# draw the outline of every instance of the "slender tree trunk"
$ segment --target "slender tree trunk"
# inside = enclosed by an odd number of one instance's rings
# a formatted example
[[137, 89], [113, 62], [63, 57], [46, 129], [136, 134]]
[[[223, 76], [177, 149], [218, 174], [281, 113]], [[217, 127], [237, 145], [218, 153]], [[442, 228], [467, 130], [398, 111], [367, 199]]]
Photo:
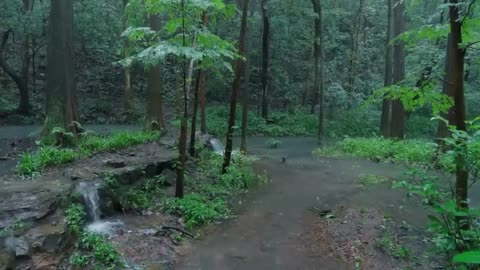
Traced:
[[[247, 152], [247, 144], [248, 122], [248, 111], [249, 101], [250, 73], [251, 59], [250, 55], [251, 45], [251, 37], [252, 33], [247, 22], [247, 32], [245, 52], [246, 58], [244, 76], [244, 85], [242, 95], [242, 114], [241, 137], [241, 141], [240, 150], [243, 154]], [[249, 16], [253, 16], [255, 11], [251, 8]], [[250, 8], [254, 6], [254, 1], [250, 6]]]
[[[203, 134], [207, 134], [207, 130], [206, 111], [206, 71], [201, 72], [200, 81], [199, 95], [200, 117], [200, 130]], [[202, 21], [205, 27], [207, 27], [209, 18], [208, 14], [204, 13], [202, 19]]]
[[361, 20], [363, 15], [363, 11], [364, 5], [365, 0], [359, 0], [359, 6], [356, 14], [353, 20], [351, 35], [351, 53], [349, 65], [348, 78], [348, 92], [352, 98], [355, 91], [354, 87], [355, 81], [356, 69], [358, 54], [358, 47], [361, 24]]
[[[187, 60], [185, 56], [182, 62], [183, 90], [183, 113], [181, 119], [181, 124], [179, 140], [179, 145], [178, 149], [179, 153], [179, 161], [177, 162], [176, 169], [177, 176], [176, 179], [176, 189], [175, 196], [178, 198], [182, 198], [184, 195], [185, 166], [186, 162], [187, 134], [188, 102], [187, 85]], [[182, 42], [183, 46], [186, 46], [185, 27], [185, 18], [186, 14], [185, 5], [185, 0], [181, 0], [182, 22], [183, 41]]]
[[[405, 112], [404, 107], [401, 101], [395, 100], [392, 104], [392, 115], [391, 132], [391, 136], [395, 138], [402, 139], [404, 138], [405, 126]], [[394, 62], [393, 79], [393, 83], [398, 84], [404, 80], [405, 76], [405, 45], [403, 41], [398, 40], [394, 46]], [[397, 0], [393, 10], [394, 12], [394, 34], [396, 38], [405, 31], [405, 4], [404, 0]]]
[[74, 71], [74, 55], [73, 32], [73, 0], [51, 0], [49, 23], [47, 57], [46, 117], [42, 133], [42, 141], [46, 143], [53, 143], [54, 139], [51, 133], [54, 127], [62, 127], [67, 130], [70, 129], [76, 136], [76, 129], [70, 124], [78, 119], [76, 108], [75, 80]]
[[322, 23], [322, 19], [321, 0], [312, 0], [313, 7], [314, 11], [317, 15], [315, 19], [314, 28], [314, 80], [314, 92], [317, 93], [312, 106], [312, 112], [314, 112], [315, 104], [320, 104], [319, 117], [318, 141], [319, 145], [323, 143], [324, 135], [324, 118], [325, 120], [324, 112], [324, 105], [323, 82], [323, 56]]
[[[147, 89], [147, 109], [146, 126], [148, 130], [165, 130], [165, 124], [163, 111], [162, 80], [162, 68], [161, 63], [157, 63], [152, 67], [148, 70], [147, 78], [148, 82]], [[150, 27], [156, 31], [160, 30], [160, 17], [155, 15], [150, 17]]]
[[[131, 114], [133, 106], [134, 95], [132, 91], [131, 82], [131, 68], [127, 67], [123, 69], [124, 77], [124, 111], [127, 116]], [[124, 51], [124, 58], [129, 57], [128, 48], [130, 45], [128, 41], [126, 41], [124, 45], [125, 46]], [[126, 14], [124, 14], [123, 23], [124, 29], [127, 29], [128, 27]], [[124, 13], [129, 1], [127, 0], [122, 0], [123, 4]]]
[[[450, 0], [449, 12], [452, 44], [452, 50], [451, 65], [452, 87], [454, 96], [455, 121], [458, 130], [466, 131], [466, 118], [464, 92], [464, 73], [465, 51], [461, 46], [462, 40], [462, 23], [460, 20], [458, 0]], [[456, 158], [456, 184], [455, 189], [457, 209], [464, 209], [468, 208], [468, 172], [466, 168], [466, 163], [465, 156], [460, 154]], [[461, 224], [463, 228], [469, 224]], [[461, 144], [460, 140], [458, 143]]]
[[[448, 38], [446, 53], [445, 64], [444, 73], [445, 71], [442, 93], [454, 99], [454, 90], [452, 86], [453, 82], [453, 74], [451, 69], [452, 67], [451, 62], [452, 62], [451, 58], [453, 55], [452, 53], [453, 49], [453, 45], [451, 35], [449, 35]], [[437, 132], [437, 142], [439, 146], [439, 152], [445, 152], [445, 144], [443, 139], [450, 136], [449, 128], [443, 121], [439, 121], [439, 124]], [[449, 121], [449, 125], [456, 125], [455, 118], [455, 108], [453, 107], [449, 109], [447, 114], [441, 115]]]
[[[392, 84], [392, 68], [393, 70], [392, 61], [393, 48], [390, 44], [392, 37], [392, 0], [387, 0], [388, 20], [387, 24], [386, 45], [385, 69], [384, 80], [384, 86], [387, 87]], [[382, 105], [382, 111], [380, 127], [380, 133], [385, 137], [390, 137], [391, 109], [391, 101], [385, 98]]]
[[266, 120], [268, 117], [268, 79], [269, 75], [268, 71], [269, 65], [270, 29], [270, 20], [268, 15], [267, 4], [267, 0], [261, 0], [261, 7], [263, 23], [262, 32], [262, 59], [261, 74], [262, 96], [262, 117]]
[[[235, 124], [236, 107], [237, 103], [237, 97], [240, 90], [241, 82], [241, 78], [243, 73], [244, 65], [243, 60], [239, 58], [236, 62], [235, 77], [232, 86], [232, 93], [231, 98], [230, 111], [226, 141], [225, 153], [224, 158], [224, 162], [222, 168], [222, 173], [226, 173], [231, 161], [232, 150], [233, 146], [233, 128]], [[240, 34], [239, 41], [239, 49], [238, 54], [243, 56], [245, 53], [245, 47], [247, 31], [248, 11], [249, 0], [243, 0], [242, 15]]]
[[197, 115], [198, 107], [199, 99], [198, 101], [199, 94], [199, 90], [201, 82], [202, 73], [204, 73], [204, 71], [200, 69], [197, 72], [197, 76], [195, 84], [194, 95], [193, 108], [191, 126], [191, 130], [190, 143], [189, 150], [190, 156], [194, 157], [196, 154], [195, 146], [196, 140], [196, 131]]

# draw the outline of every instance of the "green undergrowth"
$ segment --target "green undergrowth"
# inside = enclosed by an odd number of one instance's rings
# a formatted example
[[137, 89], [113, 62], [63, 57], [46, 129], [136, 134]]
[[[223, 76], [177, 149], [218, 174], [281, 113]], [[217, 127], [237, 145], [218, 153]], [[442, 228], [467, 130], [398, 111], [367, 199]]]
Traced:
[[17, 167], [17, 173], [22, 176], [35, 176], [48, 167], [70, 163], [74, 161], [96, 153], [116, 150], [144, 143], [159, 139], [161, 135], [157, 132], [119, 132], [106, 136], [94, 135], [81, 138], [77, 145], [72, 148], [63, 148], [55, 146], [41, 146], [36, 152], [26, 152], [21, 155], [20, 161]]
[[69, 261], [72, 265], [85, 269], [122, 269], [125, 267], [123, 263], [120, 255], [111, 244], [104, 236], [94, 233], [89, 232], [83, 229], [85, 222], [86, 214], [82, 205], [73, 203], [65, 211], [65, 216], [66, 222], [71, 232], [78, 240], [75, 246], [75, 250], [71, 256]]
[[186, 185], [189, 192], [182, 198], [170, 198], [165, 201], [164, 205], [164, 209], [168, 212], [182, 216], [184, 219], [187, 227], [191, 229], [196, 227], [219, 219], [226, 218], [231, 215], [230, 205], [230, 199], [233, 195], [245, 192], [259, 183], [266, 182], [266, 178], [262, 176], [255, 174], [251, 166], [255, 158], [244, 156], [239, 154], [235, 154], [226, 174], [220, 174], [223, 157], [214, 153], [203, 152], [196, 162], [197, 170], [189, 174], [186, 180]]
[[315, 156], [347, 156], [370, 159], [377, 161], [389, 161], [399, 163], [426, 165], [430, 165], [434, 161], [437, 150], [437, 145], [431, 141], [423, 140], [404, 140], [400, 141], [378, 137], [373, 137], [371, 138], [347, 138], [332, 147], [318, 148], [313, 151]]
[[[250, 110], [248, 114], [247, 134], [251, 136], [269, 136], [274, 137], [297, 136], [316, 136], [318, 129], [318, 118], [317, 114], [312, 114], [303, 108], [299, 107], [289, 111], [285, 110], [272, 110], [267, 120], [264, 119], [257, 114], [255, 110]], [[378, 135], [378, 124], [380, 117], [380, 111], [369, 109], [358, 108], [347, 112], [346, 111], [332, 112], [327, 115], [327, 120], [325, 129], [327, 137], [332, 138], [337, 138], [346, 136], [355, 137], [369, 137], [373, 135]], [[207, 126], [209, 133], [219, 136], [224, 136], [227, 129], [227, 122], [229, 115], [229, 109], [225, 106], [211, 106], [207, 108]], [[436, 134], [436, 122], [430, 121], [430, 117], [418, 115], [411, 115], [407, 122], [407, 135], [411, 137], [420, 138], [428, 138]], [[237, 113], [236, 123], [241, 123], [241, 113]], [[235, 126], [235, 134], [240, 136], [240, 126]], [[236, 111], [242, 111], [239, 106]]]

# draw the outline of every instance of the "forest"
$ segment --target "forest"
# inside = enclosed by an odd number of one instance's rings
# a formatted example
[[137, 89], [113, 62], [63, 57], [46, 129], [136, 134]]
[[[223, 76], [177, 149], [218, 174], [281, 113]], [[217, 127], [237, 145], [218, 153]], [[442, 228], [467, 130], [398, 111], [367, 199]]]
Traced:
[[480, 8], [477, 0], [55, 0], [0, 0], [0, 269], [402, 269], [480, 269], [480, 164], [480, 80]]

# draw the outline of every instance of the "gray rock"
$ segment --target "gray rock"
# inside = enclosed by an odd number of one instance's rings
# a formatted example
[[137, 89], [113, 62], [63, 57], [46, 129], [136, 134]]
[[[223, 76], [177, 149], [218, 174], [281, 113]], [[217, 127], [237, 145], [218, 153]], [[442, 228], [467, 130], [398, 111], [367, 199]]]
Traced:
[[72, 189], [72, 185], [63, 181], [26, 181], [20, 182], [7, 182], [1, 183], [0, 190], [0, 228], [5, 228], [13, 225], [18, 222], [33, 221], [39, 220], [44, 218], [55, 211], [63, 196], [68, 195]]
[[120, 159], [110, 159], [103, 162], [108, 166], [114, 168], [122, 168], [126, 166], [125, 161]]
[[16, 257], [30, 256], [28, 255], [30, 255], [31, 248], [30, 250], [30, 245], [26, 237], [20, 237], [15, 239], [15, 253]]

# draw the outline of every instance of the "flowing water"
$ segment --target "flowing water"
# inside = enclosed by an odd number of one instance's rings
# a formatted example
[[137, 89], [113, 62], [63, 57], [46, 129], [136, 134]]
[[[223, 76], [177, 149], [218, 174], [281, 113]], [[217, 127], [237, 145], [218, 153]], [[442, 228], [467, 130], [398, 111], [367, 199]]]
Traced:
[[77, 190], [82, 196], [86, 205], [87, 214], [91, 219], [94, 222], [100, 221], [101, 217], [100, 200], [99, 196], [98, 191], [99, 184], [94, 182], [81, 182], [78, 186]]
[[224, 151], [225, 151], [224, 148], [223, 144], [217, 139], [215, 138], [211, 138], [209, 141], [210, 144], [214, 153], [221, 154], [223, 155]]

